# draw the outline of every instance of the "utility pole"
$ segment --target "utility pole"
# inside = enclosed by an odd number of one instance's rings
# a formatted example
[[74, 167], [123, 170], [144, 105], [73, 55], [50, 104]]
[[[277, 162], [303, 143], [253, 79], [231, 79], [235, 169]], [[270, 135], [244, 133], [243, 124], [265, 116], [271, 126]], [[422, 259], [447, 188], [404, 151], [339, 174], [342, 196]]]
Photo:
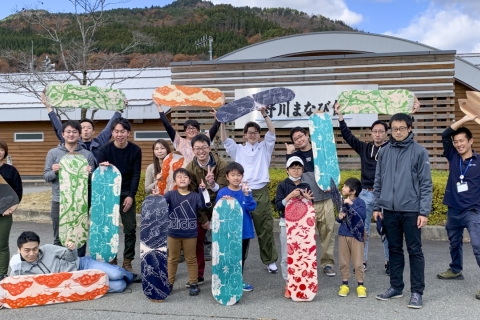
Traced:
[[213, 53], [212, 46], [213, 42], [213, 38], [214, 37], [205, 35], [197, 41], [196, 45], [197, 49], [199, 47], [205, 47], [207, 44], [208, 42], [209, 48], [209, 57], [211, 61], [212, 59]]
[[32, 74], [34, 71], [34, 63], [33, 48], [33, 39], [31, 42], [31, 56], [30, 71]]

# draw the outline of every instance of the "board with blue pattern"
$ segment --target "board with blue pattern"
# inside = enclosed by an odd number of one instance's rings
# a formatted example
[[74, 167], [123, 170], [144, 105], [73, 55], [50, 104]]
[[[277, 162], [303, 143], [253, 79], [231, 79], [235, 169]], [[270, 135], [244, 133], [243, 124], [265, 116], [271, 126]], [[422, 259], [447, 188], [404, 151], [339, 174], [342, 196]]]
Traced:
[[110, 262], [117, 256], [119, 243], [120, 196], [121, 191], [122, 177], [120, 171], [113, 165], [107, 166], [99, 166], [94, 172], [92, 176], [90, 219], [89, 249], [92, 258], [98, 261]]
[[232, 305], [238, 302], [242, 296], [243, 292], [242, 257], [243, 212], [240, 203], [235, 199], [220, 199], [214, 207], [212, 217], [212, 293], [215, 299], [224, 306]]
[[168, 205], [164, 197], [157, 195], [151, 195], [146, 197], [141, 207], [140, 242], [141, 271], [142, 277], [142, 286], [145, 296], [151, 300], [156, 301], [164, 300], [170, 294], [167, 269], [167, 245], [168, 223]]
[[330, 188], [331, 178], [337, 186], [340, 182], [340, 172], [334, 136], [333, 131], [333, 127], [331, 119], [328, 113], [314, 113], [309, 119], [309, 126], [314, 162], [314, 167], [315, 179], [319, 187], [324, 191]]

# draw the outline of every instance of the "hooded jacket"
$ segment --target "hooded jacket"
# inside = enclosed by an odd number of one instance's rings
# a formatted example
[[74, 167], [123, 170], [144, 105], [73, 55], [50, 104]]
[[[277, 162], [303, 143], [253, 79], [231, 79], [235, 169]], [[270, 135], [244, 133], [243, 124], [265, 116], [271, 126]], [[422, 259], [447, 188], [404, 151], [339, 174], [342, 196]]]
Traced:
[[64, 247], [47, 244], [40, 247], [38, 260], [32, 263], [26, 261], [22, 259], [19, 253], [16, 254], [11, 258], [10, 263], [11, 271], [10, 276], [19, 275], [28, 275], [45, 274], [78, 271], [80, 260], [77, 254], [77, 250], [70, 251], [70, 250]]
[[[57, 146], [57, 147], [52, 149], [47, 153], [44, 170], [44, 178], [46, 182], [52, 182], [52, 201], [56, 202], [60, 202], [59, 182], [58, 175], [53, 171], [52, 166], [54, 164], [58, 164], [64, 155], [70, 152], [63, 143]], [[74, 151], [80, 153], [87, 159], [88, 163], [92, 168], [92, 173], [96, 167], [94, 158], [92, 153], [84, 148], [78, 143]]]
[[310, 191], [311, 191], [310, 185], [309, 184], [302, 181], [297, 185], [289, 178], [286, 178], [285, 180], [278, 184], [276, 192], [275, 203], [276, 207], [280, 214], [280, 218], [285, 218], [285, 205], [283, 201], [291, 192], [298, 188], [301, 189], [306, 189]]
[[426, 149], [413, 140], [413, 133], [410, 133], [408, 137], [402, 141], [397, 141], [390, 136], [390, 144], [387, 144], [379, 153], [375, 177], [373, 211], [380, 211], [383, 209], [399, 212], [416, 212], [423, 216], [429, 216], [431, 210], [432, 196], [432, 184], [431, 171], [428, 153]]

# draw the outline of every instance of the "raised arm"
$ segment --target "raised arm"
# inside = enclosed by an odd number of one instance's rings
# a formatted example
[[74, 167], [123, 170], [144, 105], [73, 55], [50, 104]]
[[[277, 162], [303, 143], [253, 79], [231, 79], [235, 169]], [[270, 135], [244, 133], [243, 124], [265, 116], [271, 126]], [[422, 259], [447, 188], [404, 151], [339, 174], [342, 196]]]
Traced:
[[168, 134], [172, 142], [173, 142], [180, 139], [180, 137], [171, 125], [168, 120], [161, 105], [159, 105], [155, 103], [160, 116], [160, 119]]
[[453, 133], [461, 127], [467, 122], [474, 120], [477, 116], [472, 117], [467, 115], [466, 114], [463, 118], [455, 122], [449, 127], [445, 129], [442, 133], [442, 141], [444, 152], [445, 157], [449, 154], [453, 147], [452, 136]]
[[61, 143], [64, 143], [64, 140], [62, 136], [63, 131], [63, 127], [61, 122], [57, 115], [53, 110], [46, 97], [44, 93], [42, 93], [42, 102], [46, 107], [48, 112], [48, 116], [54, 128], [55, 134]]
[[227, 139], [227, 135], [226, 130], [225, 123], [221, 123], [220, 126], [220, 132], [222, 144], [223, 142], [224, 144]]
[[214, 138], [218, 131], [220, 123], [216, 118], [214, 122], [214, 123], [210, 129], [208, 133], [208, 135], [211, 141], [213, 141]]
[[111, 126], [115, 119], [119, 118], [123, 115], [118, 111], [114, 113], [114, 114], [105, 127], [97, 137], [98, 138], [96, 138], [100, 145], [101, 146], [102, 146], [110, 141], [112, 129], [111, 130]]
[[337, 102], [335, 105], [335, 111], [338, 115], [338, 119], [342, 136], [347, 143], [358, 153], [361, 153], [361, 150], [366, 147], [366, 143], [360, 140], [352, 134], [351, 130], [348, 127], [340, 110], [339, 111], [340, 106]]
[[268, 115], [266, 111], [266, 108], [262, 108], [261, 110], [260, 108], [261, 113], [264, 118], [268, 129], [271, 133], [275, 134], [275, 129], [272, 121]]

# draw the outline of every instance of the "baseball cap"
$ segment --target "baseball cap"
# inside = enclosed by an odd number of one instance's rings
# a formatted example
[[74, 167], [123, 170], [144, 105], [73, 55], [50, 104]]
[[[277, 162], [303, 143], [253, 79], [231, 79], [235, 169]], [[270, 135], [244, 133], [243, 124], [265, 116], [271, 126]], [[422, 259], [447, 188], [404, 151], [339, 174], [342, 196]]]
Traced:
[[303, 167], [304, 165], [304, 164], [301, 158], [297, 156], [293, 156], [289, 158], [286, 163], [286, 168], [289, 168], [290, 167], [292, 163], [297, 162], [299, 162]]

